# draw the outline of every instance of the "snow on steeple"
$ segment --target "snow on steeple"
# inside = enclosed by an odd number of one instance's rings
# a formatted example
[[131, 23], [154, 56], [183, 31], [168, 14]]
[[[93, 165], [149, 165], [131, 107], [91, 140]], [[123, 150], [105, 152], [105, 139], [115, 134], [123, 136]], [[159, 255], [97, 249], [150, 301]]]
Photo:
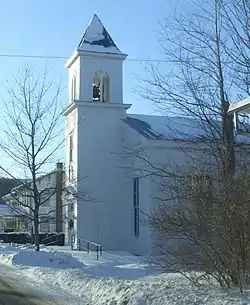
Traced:
[[100, 20], [96, 14], [94, 14], [78, 46], [77, 50], [80, 51], [99, 52], [104, 53], [119, 54], [123, 54], [118, 48]]

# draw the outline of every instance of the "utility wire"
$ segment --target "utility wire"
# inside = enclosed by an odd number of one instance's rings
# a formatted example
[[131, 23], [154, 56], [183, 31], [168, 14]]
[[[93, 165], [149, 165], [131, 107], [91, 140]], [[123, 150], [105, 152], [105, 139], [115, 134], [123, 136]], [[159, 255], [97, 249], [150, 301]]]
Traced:
[[49, 59], [66, 59], [70, 57], [58, 56], [54, 56], [38, 55], [33, 55], [17, 54], [0, 54], [0, 57], [18, 58], [32, 58]]
[[[43, 55], [34, 55], [16, 54], [0, 54], [0, 57], [15, 58], [29, 58], [46, 59], [67, 59], [71, 57], [61, 56]], [[166, 62], [166, 60], [160, 59], [141, 59], [131, 58], [127, 58], [126, 61], [135, 62]]]

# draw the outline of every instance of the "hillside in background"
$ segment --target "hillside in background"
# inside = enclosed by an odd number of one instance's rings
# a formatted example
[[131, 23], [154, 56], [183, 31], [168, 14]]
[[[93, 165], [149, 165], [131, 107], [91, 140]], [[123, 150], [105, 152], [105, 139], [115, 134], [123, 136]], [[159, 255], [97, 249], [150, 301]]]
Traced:
[[0, 177], [0, 198], [4, 196], [5, 195], [10, 192], [11, 189], [19, 184], [15, 179]]

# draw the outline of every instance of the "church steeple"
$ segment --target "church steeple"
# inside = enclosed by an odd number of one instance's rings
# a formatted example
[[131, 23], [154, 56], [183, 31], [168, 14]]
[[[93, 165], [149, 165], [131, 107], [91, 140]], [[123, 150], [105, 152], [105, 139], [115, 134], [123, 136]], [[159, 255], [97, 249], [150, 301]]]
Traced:
[[66, 63], [66, 67], [69, 71], [69, 98], [70, 102], [77, 100], [83, 102], [93, 103], [94, 102], [99, 102], [107, 104], [123, 104], [123, 86], [122, 79], [123, 69], [122, 65], [127, 56], [127, 55], [121, 52], [116, 45], [97, 15], [95, 14], [92, 18], [85, 32], [73, 54]]
[[122, 53], [118, 48], [111, 37], [106, 29], [96, 14], [94, 14], [78, 46], [77, 50], [80, 51], [101, 52], [115, 54], [122, 54]]

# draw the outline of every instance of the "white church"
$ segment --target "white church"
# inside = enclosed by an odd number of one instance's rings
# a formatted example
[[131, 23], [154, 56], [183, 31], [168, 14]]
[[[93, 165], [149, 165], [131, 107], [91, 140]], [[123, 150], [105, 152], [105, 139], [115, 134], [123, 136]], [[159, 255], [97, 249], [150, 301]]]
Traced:
[[[155, 206], [159, 187], [151, 175], [143, 175], [148, 164], [137, 155], [136, 151], [143, 151], [144, 156], [150, 156], [151, 162], [164, 163], [185, 163], [185, 154], [179, 148], [179, 142], [184, 140], [176, 134], [173, 138], [166, 125], [165, 117], [145, 115], [133, 115], [126, 112], [132, 106], [123, 102], [123, 63], [127, 55], [120, 51], [98, 17], [94, 15], [79, 44], [66, 64], [69, 74], [69, 103], [64, 110], [66, 134], [66, 153], [65, 166], [67, 170], [67, 179], [69, 187], [74, 190], [74, 194], [68, 198], [68, 203], [67, 213], [71, 223], [66, 230], [68, 242], [72, 240], [84, 239], [101, 244], [105, 250], [123, 250], [138, 254], [142, 254], [151, 249], [154, 235], [149, 228], [141, 223], [142, 216], [149, 213], [151, 208]], [[169, 118], [171, 126], [175, 126], [185, 131], [185, 120], [177, 118]], [[201, 131], [189, 126], [189, 133], [197, 134]], [[125, 154], [132, 149], [134, 153]]]

